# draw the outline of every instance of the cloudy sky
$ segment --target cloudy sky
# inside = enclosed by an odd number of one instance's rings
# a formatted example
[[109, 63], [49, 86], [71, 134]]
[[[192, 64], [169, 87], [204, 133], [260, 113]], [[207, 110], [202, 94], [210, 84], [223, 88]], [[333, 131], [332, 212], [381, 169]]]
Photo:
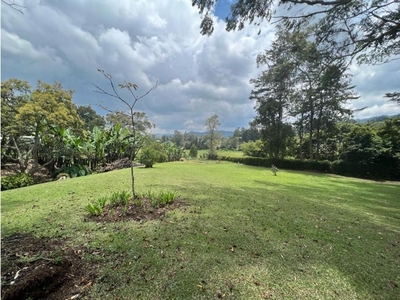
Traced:
[[[157, 89], [137, 103], [137, 109], [146, 112], [152, 122], [156, 124], [155, 133], [171, 132], [175, 130], [203, 131], [205, 120], [213, 114], [218, 114], [222, 130], [233, 130], [238, 127], [246, 127], [255, 115], [253, 102], [247, 99], [252, 87], [248, 80], [257, 77], [260, 71], [256, 66], [255, 59], [257, 54], [268, 48], [274, 36], [274, 26], [263, 28], [262, 35], [257, 35], [258, 28], [249, 26], [243, 31], [226, 33], [223, 20], [227, 10], [226, 6], [218, 6], [215, 11], [216, 19], [214, 34], [210, 37], [200, 35], [200, 16], [197, 9], [191, 6], [191, 0], [118, 0], [15, 0], [25, 6], [23, 15], [2, 4], [1, 11], [1, 81], [16, 78], [28, 81], [34, 87], [38, 78], [47, 82], [61, 81], [64, 87], [75, 89], [74, 100], [78, 105], [91, 105], [100, 114], [107, 113], [98, 106], [100, 102], [112, 109], [125, 109], [122, 104], [104, 96], [93, 92], [93, 83], [108, 89], [108, 82], [96, 69], [103, 69], [114, 77], [116, 82], [126, 81], [136, 83], [139, 87], [138, 94], [144, 93], [156, 82], [161, 83]], [[400, 113], [400, 106], [388, 103], [383, 93], [400, 90], [400, 59], [391, 63], [379, 66], [353, 66], [352, 71], [360, 98], [351, 104], [352, 108], [369, 107], [356, 115], [357, 119], [376, 115]]]

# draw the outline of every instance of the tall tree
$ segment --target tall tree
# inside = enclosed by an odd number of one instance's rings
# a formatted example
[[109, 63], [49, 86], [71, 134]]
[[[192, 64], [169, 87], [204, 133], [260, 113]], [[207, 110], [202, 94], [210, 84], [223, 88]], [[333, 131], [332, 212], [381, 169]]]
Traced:
[[109, 84], [111, 88], [111, 91], [108, 91], [95, 84], [93, 84], [95, 87], [95, 92], [108, 96], [112, 98], [116, 99], [124, 104], [127, 108], [131, 127], [130, 126], [131, 134], [126, 138], [129, 138], [130, 146], [131, 175], [131, 180], [132, 194], [134, 198], [136, 196], [135, 189], [134, 165], [134, 161], [143, 141], [142, 137], [137, 131], [137, 123], [135, 119], [135, 106], [138, 101], [146, 96], [158, 87], [159, 83], [155, 83], [148, 91], [143, 94], [139, 95], [135, 94], [138, 87], [136, 84], [129, 82], [125, 82], [122, 84], [118, 84], [118, 86], [121, 90], [126, 89], [131, 97], [131, 102], [125, 97], [123, 97], [117, 89], [114, 83], [113, 79], [111, 75], [104, 72], [104, 70], [98, 69], [99, 72], [107, 79]]
[[216, 154], [216, 148], [218, 141], [220, 137], [220, 132], [216, 130], [221, 124], [218, 119], [218, 115], [213, 115], [206, 120], [205, 125], [208, 132], [209, 148], [209, 155], [211, 155], [211, 156]]
[[294, 87], [293, 78], [295, 65], [291, 59], [291, 49], [288, 49], [287, 44], [283, 42], [286, 38], [283, 31], [278, 31], [278, 38], [273, 42], [271, 50], [265, 51], [265, 53], [258, 55], [257, 60], [258, 66], [266, 65], [266, 70], [262, 72], [258, 78], [249, 81], [253, 83], [255, 87], [250, 95], [250, 99], [256, 101], [256, 109], [257, 115], [252, 124], [260, 126], [262, 137], [264, 143], [265, 151], [270, 157], [283, 158], [286, 154], [286, 150], [290, 139], [294, 135], [290, 124], [285, 121], [289, 105], [289, 99]]
[[303, 158], [303, 143], [308, 137], [308, 159], [319, 159], [319, 155], [321, 140], [321, 131], [326, 129], [343, 117], [349, 115], [352, 111], [344, 109], [344, 104], [349, 100], [356, 98], [350, 84], [350, 77], [347, 73], [347, 66], [344, 61], [333, 58], [331, 53], [310, 39], [310, 31], [296, 31], [292, 32], [286, 31], [284, 27], [278, 26], [275, 40], [272, 45], [271, 49], [257, 57], [258, 65], [267, 67], [259, 77], [251, 81], [255, 85], [255, 89], [251, 92], [250, 99], [256, 100], [256, 107], [257, 115], [253, 123], [261, 127], [266, 152], [272, 157], [284, 157], [288, 146], [292, 144], [293, 131], [287, 120], [294, 117], [298, 120], [294, 123], [300, 142], [300, 158]]
[[77, 112], [80, 117], [84, 122], [84, 128], [88, 131], [92, 131], [95, 126], [99, 127], [100, 128], [104, 128], [105, 124], [105, 122], [104, 117], [101, 116], [97, 114], [95, 110], [89, 105], [85, 106], [78, 106], [77, 108]]
[[133, 114], [134, 124], [135, 128], [132, 127], [132, 123], [131, 116], [124, 112], [116, 110], [118, 111], [108, 113], [106, 116], [107, 124], [114, 126], [119, 124], [123, 127], [135, 132], [140, 133], [147, 134], [155, 125], [149, 121], [145, 112], [135, 111]]

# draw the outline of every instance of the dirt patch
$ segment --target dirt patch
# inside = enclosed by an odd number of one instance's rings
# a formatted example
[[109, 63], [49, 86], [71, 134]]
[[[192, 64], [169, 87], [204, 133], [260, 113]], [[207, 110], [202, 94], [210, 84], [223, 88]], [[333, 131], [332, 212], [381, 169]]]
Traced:
[[[123, 169], [132, 167], [131, 166], [131, 162], [129, 158], [124, 158], [115, 161], [111, 163], [106, 163], [99, 167], [98, 172], [99, 173], [106, 172]], [[142, 165], [135, 162], [134, 163], [134, 167], [137, 167]]]
[[98, 216], [89, 216], [85, 218], [85, 221], [110, 222], [117, 222], [127, 220], [134, 220], [140, 223], [151, 220], [159, 219], [162, 220], [167, 212], [187, 205], [183, 199], [177, 199], [172, 203], [162, 207], [152, 207], [149, 199], [142, 199], [142, 205], [138, 206], [131, 203], [126, 206], [121, 205], [117, 206], [113, 206], [107, 205], [104, 208], [102, 213]]
[[77, 299], [84, 295], [91, 285], [95, 275], [95, 267], [82, 259], [86, 249], [73, 249], [65, 245], [65, 241], [51, 240], [47, 238], [37, 238], [31, 235], [23, 234], [10, 236], [2, 239], [1, 244], [2, 251], [1, 256], [1, 299], [5, 300], [16, 299], [29, 299], [33, 300], [38, 299]]

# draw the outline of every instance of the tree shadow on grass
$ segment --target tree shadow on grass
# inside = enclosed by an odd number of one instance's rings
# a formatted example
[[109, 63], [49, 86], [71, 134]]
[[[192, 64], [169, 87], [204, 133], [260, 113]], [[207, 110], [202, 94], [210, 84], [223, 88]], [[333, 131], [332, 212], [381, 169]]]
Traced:
[[[339, 203], [331, 203], [323, 186], [317, 188], [299, 187], [288, 184], [281, 184], [274, 195], [269, 189], [242, 187], [238, 186], [234, 189], [228, 190], [210, 185], [214, 195], [223, 194], [225, 199], [218, 199], [206, 205], [216, 215], [207, 215], [211, 222], [219, 227], [227, 226], [227, 231], [220, 231], [226, 249], [235, 246], [232, 250], [241, 254], [241, 263], [254, 263], [254, 255], [265, 258], [276, 263], [272, 268], [279, 268], [299, 278], [307, 271], [329, 289], [329, 283], [318, 277], [335, 273], [329, 280], [337, 280], [336, 276], [343, 277], [343, 283], [335, 286], [343, 289], [346, 282], [351, 284], [351, 289], [355, 291], [359, 297], [366, 295], [373, 299], [396, 299], [399, 295], [398, 280], [396, 265], [398, 257], [395, 251], [400, 244], [398, 237], [399, 228], [386, 222], [384, 212], [378, 209], [370, 212], [371, 216], [362, 214], [363, 209], [351, 202], [344, 206]], [[294, 194], [299, 198], [286, 196], [282, 191], [295, 188]], [[330, 297], [340, 297], [342, 291], [331, 289]], [[203, 183], [197, 186], [199, 192], [206, 189]], [[311, 192], [318, 194], [318, 199], [306, 194]], [[310, 270], [304, 270], [305, 266], [309, 266]], [[269, 272], [275, 271], [266, 266]], [[193, 195], [198, 192], [192, 189]], [[373, 195], [369, 201], [373, 202]], [[381, 217], [380, 222], [375, 221]], [[285, 259], [281, 260], [281, 254]], [[382, 233], [383, 239], [379, 238]], [[256, 184], [261, 185], [261, 181]]]

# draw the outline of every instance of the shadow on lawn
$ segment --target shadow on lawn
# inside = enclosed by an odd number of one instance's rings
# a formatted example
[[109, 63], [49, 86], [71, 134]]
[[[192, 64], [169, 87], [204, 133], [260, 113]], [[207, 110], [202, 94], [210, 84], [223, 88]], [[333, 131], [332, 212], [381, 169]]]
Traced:
[[[300, 279], [305, 273], [314, 273], [317, 281], [324, 280], [319, 277], [332, 272], [338, 272], [347, 279], [343, 281], [351, 283], [351, 287], [359, 296], [367, 294], [372, 299], [396, 299], [399, 295], [399, 285], [396, 266], [398, 258], [395, 247], [400, 247], [398, 222], [395, 220], [396, 212], [389, 213], [384, 208], [384, 203], [375, 199], [371, 191], [359, 191], [364, 195], [363, 200], [370, 203], [366, 209], [364, 203], [358, 203], [351, 199], [344, 205], [339, 201], [330, 202], [330, 198], [329, 192], [334, 190], [324, 186], [310, 187], [279, 183], [276, 187], [277, 191], [275, 195], [271, 189], [242, 187], [238, 186], [230, 190], [202, 183], [197, 185], [198, 190], [191, 188], [190, 192], [194, 195], [208, 188], [213, 190], [213, 195], [224, 195], [224, 199], [218, 199], [219, 206], [214, 208], [213, 222], [218, 224], [225, 219], [231, 222], [235, 219], [237, 226], [225, 234], [224, 240], [229, 240], [238, 250], [243, 252], [244, 260], [253, 261], [254, 255], [277, 262], [276, 268], [289, 274], [296, 274]], [[283, 190], [292, 190], [292, 195], [298, 195], [298, 199], [284, 195]], [[332, 290], [331, 297], [340, 297], [341, 291]], [[351, 188], [361, 188], [364, 184], [350, 183]], [[311, 191], [317, 194], [317, 199], [309, 195]], [[234, 206], [230, 203], [229, 199], [237, 199]], [[255, 180], [258, 186], [267, 183]], [[379, 204], [382, 208], [373, 208], [374, 203]], [[305, 266], [309, 266], [310, 270], [304, 270]], [[347, 193], [341, 190], [342, 196]], [[225, 214], [222, 219], [219, 214]], [[286, 260], [281, 259], [282, 254]], [[350, 196], [354, 191], [345, 196]]]

